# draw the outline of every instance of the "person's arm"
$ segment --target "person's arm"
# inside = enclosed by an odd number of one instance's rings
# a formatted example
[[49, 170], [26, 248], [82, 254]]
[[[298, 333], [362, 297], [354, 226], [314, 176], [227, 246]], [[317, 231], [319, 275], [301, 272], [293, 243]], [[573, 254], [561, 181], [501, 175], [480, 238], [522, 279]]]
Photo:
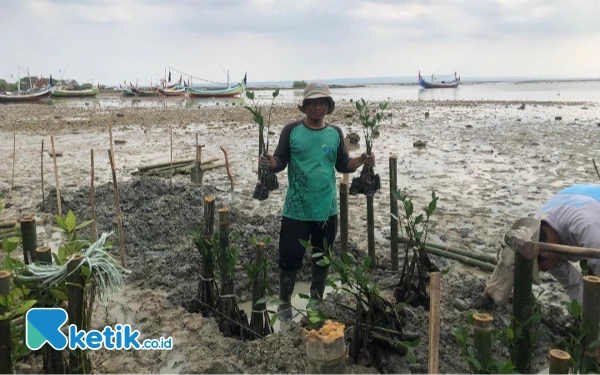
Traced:
[[364, 164], [365, 160], [364, 155], [358, 156], [359, 157], [350, 158], [349, 153], [346, 147], [342, 130], [338, 127], [334, 126], [337, 131], [339, 136], [340, 142], [337, 152], [337, 158], [335, 167], [338, 172], [343, 173], [354, 173], [358, 167]]
[[284, 126], [281, 132], [278, 144], [270, 161], [269, 171], [276, 173], [284, 170], [286, 167], [290, 157], [290, 136], [292, 131], [298, 123], [294, 122]]

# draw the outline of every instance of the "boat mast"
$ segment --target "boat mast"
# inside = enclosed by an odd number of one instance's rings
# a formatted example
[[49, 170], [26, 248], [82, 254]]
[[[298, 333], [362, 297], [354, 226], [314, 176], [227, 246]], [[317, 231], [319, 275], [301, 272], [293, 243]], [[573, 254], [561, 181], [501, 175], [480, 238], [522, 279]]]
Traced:
[[21, 92], [20, 85], [20, 68], [18, 64], [17, 63], [18, 71], [18, 79], [17, 83], [18, 87], [18, 94], [22, 93]]

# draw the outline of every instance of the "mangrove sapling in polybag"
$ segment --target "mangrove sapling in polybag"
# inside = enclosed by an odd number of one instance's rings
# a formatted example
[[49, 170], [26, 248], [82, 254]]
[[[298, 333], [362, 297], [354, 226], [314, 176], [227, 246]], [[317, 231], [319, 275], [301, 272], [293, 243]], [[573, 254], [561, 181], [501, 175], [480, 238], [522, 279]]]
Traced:
[[[277, 189], [279, 187], [277, 178], [275, 173], [263, 168], [258, 165], [259, 181], [255, 187], [255, 190], [253, 196], [254, 199], [263, 200], [267, 199], [269, 191]], [[247, 90], [246, 95], [253, 102], [253, 107], [247, 106], [243, 106], [253, 114], [253, 118], [259, 129], [259, 156], [268, 154], [268, 141], [265, 145], [265, 138], [264, 129], [265, 131], [264, 117], [262, 113], [262, 108], [258, 106], [254, 100], [255, 96], [254, 92], [248, 91]], [[279, 89], [276, 89], [272, 94], [272, 99], [268, 114], [267, 127], [267, 138], [269, 132], [271, 115], [275, 98], [279, 95]]]
[[[371, 111], [369, 107], [369, 103], [366, 103], [364, 99], [356, 100], [356, 106], [360, 114], [359, 118], [362, 125], [365, 138], [367, 155], [371, 155], [373, 143], [374, 132], [377, 132], [379, 124], [383, 117], [383, 112], [387, 107], [388, 103], [379, 103], [379, 110], [375, 115], [375, 117], [371, 117]], [[367, 196], [372, 196], [375, 192], [381, 188], [380, 179], [379, 175], [375, 174], [373, 166], [368, 165], [364, 165], [362, 169], [359, 177], [354, 177], [349, 190], [349, 194], [354, 195], [363, 194]]]

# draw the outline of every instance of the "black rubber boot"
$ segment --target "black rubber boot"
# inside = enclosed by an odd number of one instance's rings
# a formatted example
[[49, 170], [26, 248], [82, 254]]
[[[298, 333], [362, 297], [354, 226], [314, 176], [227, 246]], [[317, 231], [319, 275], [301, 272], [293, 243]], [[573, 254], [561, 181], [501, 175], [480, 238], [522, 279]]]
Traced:
[[325, 288], [325, 284], [327, 279], [328, 274], [329, 266], [323, 267], [317, 265], [313, 263], [311, 265], [311, 272], [312, 274], [310, 290], [310, 295], [311, 299], [315, 299], [322, 300]]
[[285, 271], [280, 269], [279, 277], [280, 283], [279, 299], [285, 302], [278, 306], [279, 321], [286, 323], [292, 320], [291, 298], [294, 290], [297, 275], [297, 271]]

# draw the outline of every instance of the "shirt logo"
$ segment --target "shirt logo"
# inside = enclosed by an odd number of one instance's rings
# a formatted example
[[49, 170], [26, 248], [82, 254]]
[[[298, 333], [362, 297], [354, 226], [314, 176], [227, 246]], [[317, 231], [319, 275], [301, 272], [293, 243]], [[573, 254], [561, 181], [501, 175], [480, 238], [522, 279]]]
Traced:
[[325, 154], [329, 154], [331, 152], [331, 148], [326, 145], [327, 144], [322, 144], [322, 147]]

